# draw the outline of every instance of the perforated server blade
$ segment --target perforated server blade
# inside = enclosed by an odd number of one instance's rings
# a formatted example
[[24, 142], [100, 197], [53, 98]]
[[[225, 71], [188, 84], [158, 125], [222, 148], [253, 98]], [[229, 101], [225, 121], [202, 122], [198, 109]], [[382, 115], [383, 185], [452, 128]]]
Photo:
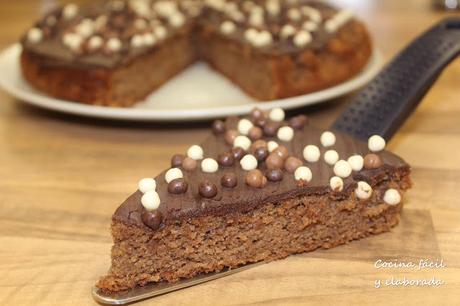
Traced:
[[[361, 91], [333, 124], [332, 128], [351, 135], [358, 139], [365, 141], [372, 135], [379, 135], [389, 140], [409, 115], [413, 111], [447, 64], [453, 60], [460, 52], [460, 18], [449, 18], [438, 23], [420, 36], [410, 44], [394, 59], [384, 68], [382, 72]], [[247, 265], [234, 269], [226, 269], [219, 272], [211, 273], [173, 283], [156, 283], [119, 293], [106, 294], [95, 287], [91, 290], [95, 300], [103, 304], [116, 305], [126, 304], [164, 294], [206, 282], [248, 269], [261, 264], [256, 263]]]
[[263, 264], [263, 262], [254, 263], [246, 265], [233, 269], [225, 269], [219, 272], [210, 273], [197, 276], [193, 278], [181, 280], [173, 283], [155, 283], [141, 287], [137, 287], [131, 290], [118, 293], [106, 294], [102, 292], [96, 287], [92, 287], [92, 294], [95, 300], [98, 302], [109, 305], [123, 305], [153, 297], [189, 287], [213, 280], [246, 270], [253, 267]]

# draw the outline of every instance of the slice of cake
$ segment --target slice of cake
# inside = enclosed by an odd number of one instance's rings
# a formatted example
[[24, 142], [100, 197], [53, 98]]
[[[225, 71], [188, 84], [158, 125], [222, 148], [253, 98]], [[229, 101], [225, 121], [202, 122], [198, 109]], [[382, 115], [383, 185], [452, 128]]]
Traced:
[[90, 104], [116, 106], [129, 106], [142, 99], [198, 59], [203, 59], [253, 97], [264, 100], [288, 97], [319, 90], [346, 80], [359, 72], [367, 62], [371, 52], [370, 38], [365, 28], [348, 10], [338, 10], [320, 1], [246, 0], [112, 0], [93, 3], [80, 7], [72, 3], [49, 13], [36, 23], [21, 39], [22, 48], [21, 67], [24, 78], [36, 88], [52, 96]]
[[139, 183], [139, 189], [118, 208], [113, 216], [112, 229], [114, 244], [112, 251], [112, 265], [108, 274], [96, 286], [105, 292], [116, 292], [155, 282], [171, 282], [209, 272], [236, 267], [249, 263], [280, 259], [292, 254], [332, 247], [374, 234], [385, 232], [397, 224], [402, 207], [401, 196], [410, 186], [410, 166], [398, 157], [384, 150], [385, 142], [380, 136], [370, 137], [368, 145], [336, 131], [322, 131], [310, 126], [305, 116], [297, 116], [285, 121], [283, 109], [274, 109], [267, 113], [256, 109], [246, 118], [231, 117], [224, 121], [215, 121], [212, 128], [213, 133], [202, 145], [193, 145], [185, 152], [172, 155], [171, 167], [156, 177], [143, 179]]

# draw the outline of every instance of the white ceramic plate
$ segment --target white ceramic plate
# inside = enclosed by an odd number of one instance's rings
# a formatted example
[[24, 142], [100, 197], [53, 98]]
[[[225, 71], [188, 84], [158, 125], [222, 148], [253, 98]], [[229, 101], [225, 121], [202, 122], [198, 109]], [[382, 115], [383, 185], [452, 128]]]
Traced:
[[19, 56], [22, 48], [19, 44], [15, 44], [2, 51], [0, 55], [0, 87], [13, 96], [26, 103], [46, 109], [83, 116], [123, 120], [156, 121], [186, 121], [210, 119], [246, 113], [256, 106], [262, 109], [277, 107], [285, 109], [291, 109], [322, 102], [338, 97], [357, 89], [365, 84], [377, 74], [381, 66], [382, 60], [380, 53], [376, 51], [372, 55], [365, 69], [357, 76], [336, 86], [310, 94], [265, 102], [257, 101], [247, 95], [225, 78], [211, 69], [204, 63], [196, 63], [175, 77], [143, 101], [130, 108], [118, 108], [87, 105], [53, 98], [32, 88], [22, 77], [19, 64]]

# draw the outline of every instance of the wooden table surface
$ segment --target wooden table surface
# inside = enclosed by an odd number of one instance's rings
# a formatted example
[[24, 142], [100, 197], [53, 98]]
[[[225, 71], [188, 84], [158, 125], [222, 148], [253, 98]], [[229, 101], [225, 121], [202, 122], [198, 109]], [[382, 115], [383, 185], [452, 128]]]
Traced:
[[[19, 103], [5, 93], [0, 91], [0, 305], [94, 305], [90, 292], [91, 287], [109, 267], [111, 240], [109, 232], [110, 216], [116, 208], [135, 188], [139, 178], [155, 174], [168, 165], [171, 154], [203, 139], [210, 123], [165, 125], [125, 123], [93, 120], [39, 110]], [[401, 224], [391, 232], [326, 251], [318, 251], [267, 264], [229, 277], [143, 302], [138, 305], [240, 305], [269, 304], [274, 305], [337, 304], [458, 305], [460, 300], [460, 202], [458, 195], [460, 184], [460, 63], [458, 58], [442, 75], [415, 113], [391, 142], [389, 148], [406, 159], [413, 167], [414, 188], [407, 195]], [[430, 9], [430, 1], [404, 0], [335, 1], [350, 6], [366, 21], [378, 46], [387, 61], [421, 31], [446, 15]], [[14, 43], [19, 36], [44, 9], [53, 5], [56, 1], [18, 1], [3, 1], [0, 5], [0, 48]], [[347, 97], [323, 105], [298, 110], [308, 114], [313, 123], [326, 128], [344, 106]], [[445, 267], [437, 269], [377, 269], [374, 264], [379, 259], [417, 262], [424, 258], [442, 259]], [[386, 286], [376, 289], [374, 281], [392, 279], [429, 279], [433, 277], [443, 281], [443, 285], [422, 287], [406, 286]]]

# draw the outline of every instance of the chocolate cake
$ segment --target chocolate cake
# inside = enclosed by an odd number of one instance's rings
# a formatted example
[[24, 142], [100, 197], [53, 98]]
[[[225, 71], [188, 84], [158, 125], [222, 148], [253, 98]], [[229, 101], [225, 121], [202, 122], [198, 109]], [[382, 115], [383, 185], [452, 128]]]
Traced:
[[97, 287], [104, 292], [118, 292], [155, 282], [173, 282], [201, 274], [261, 261], [269, 261], [320, 248], [331, 248], [353, 240], [388, 231], [397, 224], [402, 207], [401, 197], [410, 186], [410, 166], [400, 158], [384, 150], [385, 142], [379, 135], [371, 136], [367, 144], [335, 131], [322, 131], [309, 125], [307, 117], [300, 115], [285, 121], [283, 109], [276, 109], [266, 112], [256, 109], [246, 118], [229, 117], [225, 122], [218, 120], [213, 123], [213, 133], [200, 145], [193, 145], [186, 152], [172, 155], [171, 167], [154, 178], [144, 178], [139, 183], [139, 190], [130, 196], [114, 213], [111, 227], [114, 243], [112, 250], [112, 263], [109, 273], [98, 281]]
[[320, 1], [296, 0], [130, 0], [126, 1], [114, 0], [89, 4], [81, 7], [69, 4], [46, 15], [29, 30], [22, 39], [21, 65], [24, 78], [36, 88], [55, 97], [92, 104], [116, 106], [129, 106], [140, 100], [192, 63], [199, 59], [203, 59], [253, 97], [264, 100], [288, 97], [315, 91], [342, 82], [359, 72], [367, 62], [371, 52], [370, 39], [364, 26], [347, 10], [338, 10]]

